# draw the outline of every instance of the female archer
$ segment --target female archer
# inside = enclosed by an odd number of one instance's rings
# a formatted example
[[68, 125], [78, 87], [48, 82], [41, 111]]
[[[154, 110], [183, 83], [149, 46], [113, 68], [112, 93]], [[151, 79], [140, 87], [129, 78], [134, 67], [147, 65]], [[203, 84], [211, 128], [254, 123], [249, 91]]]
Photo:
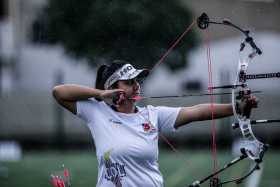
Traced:
[[[189, 107], [176, 107], [154, 106], [149, 105], [144, 107], [140, 107], [136, 105], [137, 97], [139, 97], [141, 88], [139, 83], [150, 73], [145, 69], [136, 69], [130, 64], [124, 61], [119, 61], [108, 65], [101, 65], [98, 69], [95, 88], [76, 85], [58, 85], [53, 88], [53, 95], [59, 104], [74, 114], [86, 121], [95, 143], [97, 159], [98, 159], [98, 178], [97, 187], [163, 187], [163, 178], [159, 170], [158, 163], [158, 141], [159, 133], [165, 131], [173, 131], [184, 125], [197, 121], [208, 120], [212, 119], [212, 111], [211, 104], [200, 104]], [[232, 104], [214, 104], [215, 114], [214, 118], [220, 118], [230, 116], [233, 114]]]

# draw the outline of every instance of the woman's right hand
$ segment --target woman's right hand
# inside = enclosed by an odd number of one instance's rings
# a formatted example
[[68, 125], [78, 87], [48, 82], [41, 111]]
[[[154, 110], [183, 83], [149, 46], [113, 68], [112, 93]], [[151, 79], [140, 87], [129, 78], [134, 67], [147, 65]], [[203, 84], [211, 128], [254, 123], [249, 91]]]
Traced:
[[105, 102], [110, 105], [113, 105], [117, 107], [124, 102], [125, 98], [125, 94], [124, 90], [120, 89], [115, 89], [111, 90], [103, 90], [100, 95], [100, 99], [101, 99]]

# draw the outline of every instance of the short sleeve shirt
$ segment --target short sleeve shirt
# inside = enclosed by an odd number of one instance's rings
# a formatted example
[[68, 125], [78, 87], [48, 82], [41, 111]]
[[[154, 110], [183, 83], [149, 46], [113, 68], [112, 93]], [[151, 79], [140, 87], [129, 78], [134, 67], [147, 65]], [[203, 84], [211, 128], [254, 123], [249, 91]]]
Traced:
[[175, 122], [180, 109], [181, 108], [163, 107], [156, 107], [148, 105], [147, 107], [137, 107], [138, 111], [137, 113], [123, 113], [117, 112], [104, 102], [95, 100], [93, 97], [87, 100], [77, 102], [77, 115], [81, 118], [86, 121], [95, 143], [97, 159], [98, 159], [98, 178], [97, 187], [137, 187], [141, 186], [150, 187], [163, 187], [163, 179], [158, 166], [158, 141], [159, 133], [163, 131], [173, 131]]

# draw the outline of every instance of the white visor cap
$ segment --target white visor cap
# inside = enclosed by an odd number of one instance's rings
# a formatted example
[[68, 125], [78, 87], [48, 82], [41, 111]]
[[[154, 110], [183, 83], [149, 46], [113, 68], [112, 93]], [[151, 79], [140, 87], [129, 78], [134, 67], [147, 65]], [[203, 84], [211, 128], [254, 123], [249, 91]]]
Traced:
[[149, 72], [149, 70], [147, 69], [136, 69], [130, 64], [126, 64], [124, 65], [110, 76], [106, 81], [104, 85], [105, 90], [106, 89], [109, 89], [113, 84], [120, 80], [126, 80], [133, 79], [136, 77], [143, 79], [148, 76]]

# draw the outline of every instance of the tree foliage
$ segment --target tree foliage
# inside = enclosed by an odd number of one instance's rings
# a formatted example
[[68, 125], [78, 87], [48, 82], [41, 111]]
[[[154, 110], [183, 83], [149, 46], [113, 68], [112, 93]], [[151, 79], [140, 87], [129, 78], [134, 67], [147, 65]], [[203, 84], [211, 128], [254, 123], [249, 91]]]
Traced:
[[[175, 40], [186, 28], [192, 21], [192, 16], [189, 10], [179, 5], [177, 1], [163, 0], [159, 1], [143, 0], [83, 0], [79, 1], [75, 0], [49, 0], [49, 4], [40, 19], [44, 21], [44, 26], [46, 33], [45, 41], [52, 43], [61, 43], [70, 54], [77, 57], [86, 57], [93, 66], [97, 65], [101, 59], [105, 60], [120, 59], [126, 60], [141, 67], [151, 68], [160, 58]], [[173, 70], [184, 66], [186, 62], [185, 53], [196, 44], [197, 40], [194, 30], [187, 35], [168, 57], [165, 63]]]

